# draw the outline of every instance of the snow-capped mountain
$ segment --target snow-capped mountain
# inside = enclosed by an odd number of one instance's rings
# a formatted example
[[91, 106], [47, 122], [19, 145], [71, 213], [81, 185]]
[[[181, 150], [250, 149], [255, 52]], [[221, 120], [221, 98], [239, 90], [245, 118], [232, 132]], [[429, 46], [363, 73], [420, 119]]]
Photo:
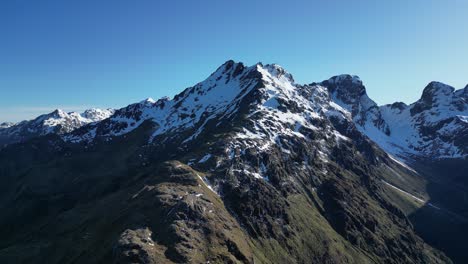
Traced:
[[[79, 119], [84, 124], [88, 123], [97, 122], [105, 119], [111, 116], [115, 111], [114, 109], [106, 109], [92, 108], [84, 111], [83, 113], [79, 114], [78, 120]], [[71, 116], [77, 114], [73, 112], [68, 114]]]
[[467, 88], [456, 90], [452, 87], [438, 82], [432, 82], [424, 89], [421, 99], [410, 105], [398, 102], [390, 105], [379, 106], [367, 96], [365, 89], [360, 80], [352, 76], [339, 76], [323, 82], [324, 86], [328, 87], [335, 102], [350, 111], [358, 128], [389, 153], [403, 157], [407, 157], [415, 155], [431, 158], [451, 158], [464, 157], [468, 155], [468, 111]]
[[[306, 98], [300, 95], [303, 91], [297, 87], [290, 75], [277, 65], [268, 65], [264, 66], [260, 64], [250, 67], [246, 67], [242, 64], [229, 61], [219, 68], [206, 80], [184, 91], [172, 99], [165, 98], [155, 101], [149, 99], [118, 110], [105, 122], [97, 123], [87, 127], [88, 132], [97, 137], [102, 136], [115, 136], [127, 133], [138, 127], [144, 120], [150, 120], [154, 122], [156, 128], [153, 134], [153, 138], [163, 133], [179, 131], [199, 126], [195, 134], [183, 141], [187, 142], [196, 138], [210, 120], [218, 119], [220, 122], [236, 114], [249, 95], [256, 94], [256, 99], [261, 99], [264, 107], [271, 109], [277, 109], [282, 101], [300, 98], [312, 109], [312, 102], [307, 102]], [[77, 141], [91, 138], [87, 135], [79, 135], [82, 130], [72, 133], [69, 139]], [[98, 133], [94, 135], [94, 128], [98, 128]], [[269, 87], [263, 87], [266, 83]], [[284, 120], [290, 120], [286, 116]]]
[[[299, 129], [317, 130], [315, 123], [322, 119], [330, 119], [330, 116], [351, 122], [362, 132], [390, 154], [403, 157], [418, 156], [437, 158], [464, 157], [468, 155], [468, 87], [456, 91], [453, 87], [437, 82], [430, 83], [424, 90], [421, 99], [409, 106], [402, 103], [380, 106], [367, 96], [365, 87], [358, 76], [340, 75], [321, 82], [304, 85], [296, 84], [291, 74], [276, 64], [264, 65], [260, 63], [250, 67], [229, 60], [216, 70], [209, 78], [186, 90], [171, 99], [163, 98], [156, 101], [150, 98], [115, 111], [111, 110], [90, 109], [82, 113], [66, 113], [60, 110], [39, 117], [31, 121], [24, 121], [17, 124], [3, 123], [0, 128], [1, 144], [16, 142], [36, 136], [52, 133], [62, 134], [67, 142], [89, 142], [96, 138], [105, 138], [122, 135], [130, 132], [147, 120], [153, 122], [155, 127], [149, 142], [161, 135], [179, 133], [196, 127], [196, 130], [181, 142], [186, 143], [194, 139], [203, 131], [207, 124], [217, 119], [217, 127], [247, 107], [254, 107], [246, 114], [263, 113], [268, 120], [258, 120], [252, 131], [247, 129], [239, 133], [252, 136], [259, 130], [266, 134], [261, 137], [267, 137], [274, 143], [274, 135], [278, 133], [286, 133], [304, 136], [300, 133]], [[252, 101], [247, 100], [252, 96], [256, 98]], [[326, 132], [338, 135], [337, 131]], [[87, 124], [83, 129], [75, 130]]]
[[358, 76], [342, 75], [333, 77], [328, 80], [321, 82], [320, 84], [327, 88], [333, 101], [347, 110], [351, 115], [353, 120], [358, 127], [365, 127], [370, 124], [374, 127], [376, 127], [386, 135], [390, 134], [389, 128], [382, 116], [380, 112], [377, 104], [368, 97], [364, 85]]
[[[250, 107], [246, 114], [254, 116], [261, 114], [267, 116], [252, 127], [243, 131], [245, 137], [251, 136], [268, 137], [272, 143], [277, 133], [285, 133], [304, 137], [300, 130], [318, 130], [317, 123], [332, 116], [353, 123], [362, 132], [390, 154], [407, 157], [413, 155], [436, 158], [453, 157], [463, 157], [468, 154], [466, 141], [468, 113], [467, 98], [467, 88], [456, 91], [452, 87], [434, 82], [425, 88], [421, 99], [408, 106], [402, 103], [380, 106], [368, 97], [363, 83], [357, 76], [345, 75], [336, 76], [322, 82], [305, 85], [296, 84], [292, 76], [279, 66], [257, 64], [247, 68], [243, 64], [229, 61], [215, 71], [208, 79], [184, 91], [172, 99], [164, 98], [156, 101], [149, 99], [118, 110], [108, 120], [88, 126], [65, 136], [65, 140], [74, 142], [91, 141], [95, 138], [102, 138], [122, 135], [131, 131], [147, 120], [154, 122], [155, 128], [149, 142], [159, 135], [178, 133], [196, 128], [194, 132], [181, 141], [186, 143], [194, 139], [204, 130], [208, 123], [216, 122], [216, 126], [229, 122], [230, 118]], [[340, 132], [328, 130], [328, 133], [340, 136]], [[265, 134], [257, 135], [258, 130]]]
[[109, 117], [114, 113], [114, 109], [105, 109], [105, 110], [95, 108], [86, 110], [82, 113], [72, 112], [68, 113], [58, 109], [48, 114], [41, 115], [33, 120], [23, 121], [16, 124], [8, 124], [3, 126], [0, 130], [0, 145], [8, 144], [26, 140], [34, 137], [41, 136], [53, 133], [61, 135], [62, 134], [68, 133], [84, 125], [91, 123], [100, 121]]
[[[147, 139], [149, 144], [176, 140], [183, 147], [198, 141], [202, 134], [210, 133], [213, 129], [229, 126], [241, 118], [248, 117], [248, 121], [237, 127], [232, 135], [233, 141], [225, 148], [230, 158], [242, 146], [256, 146], [256, 151], [263, 152], [268, 151], [270, 147], [276, 144], [284, 145], [284, 151], [288, 151], [286, 145], [290, 144], [279, 139], [286, 136], [292, 140], [306, 140], [312, 138], [313, 143], [317, 148], [317, 154], [324, 160], [331, 151], [324, 142], [329, 140], [331, 145], [348, 140], [347, 134], [360, 137], [347, 126], [353, 126], [350, 112], [333, 101], [325, 86], [319, 84], [307, 85], [296, 84], [291, 74], [278, 65], [274, 64], [264, 65], [260, 63], [250, 67], [229, 60], [220, 67], [206, 80], [185, 90], [172, 99], [164, 98], [157, 101], [150, 99], [119, 109], [110, 118], [100, 122], [91, 124], [64, 136], [65, 140], [73, 143], [90, 142], [96, 139], [108, 140], [113, 137], [123, 135], [137, 129], [144, 121], [150, 121], [153, 125], [151, 136]], [[338, 131], [331, 123], [343, 123]], [[253, 172], [256, 176], [260, 172]]]
[[[389, 106], [379, 107], [367, 95], [361, 80], [357, 76], [341, 75], [319, 83], [297, 84], [290, 73], [276, 64], [256, 64], [250, 67], [228, 60], [206, 79], [172, 98], [147, 99], [106, 114], [91, 112], [77, 116], [58, 111], [35, 120], [37, 124], [47, 124], [46, 132], [60, 135], [28, 141], [0, 150], [0, 207], [7, 213], [0, 215], [0, 228], [5, 248], [12, 249], [0, 255], [28, 259], [36, 253], [23, 248], [41, 247], [41, 252], [33, 256], [35, 260], [49, 260], [52, 254], [56, 260], [70, 259], [86, 263], [88, 259], [99, 259], [103, 262], [186, 263], [393, 263], [451, 263], [443, 253], [427, 244], [419, 235], [407, 216], [423, 207], [431, 214], [453, 204], [443, 200], [433, 201], [419, 173], [386, 153], [427, 155], [403, 140], [395, 127], [398, 110], [413, 109], [414, 124], [424, 123], [431, 125], [427, 115], [436, 109], [444, 112], [436, 122], [455, 116], [460, 120], [465, 120], [466, 93], [458, 91], [427, 92], [438, 98], [421, 100], [423, 106], [396, 104], [386, 111]], [[444, 139], [450, 145], [461, 149], [460, 144]], [[37, 214], [45, 205], [48, 215]], [[388, 145], [381, 138], [395, 140]], [[457, 212], [464, 215], [464, 203]], [[447, 128], [458, 127], [457, 123]]]
[[14, 125], [14, 123], [10, 122], [2, 122], [4, 123], [0, 123], [0, 129], [8, 128]]

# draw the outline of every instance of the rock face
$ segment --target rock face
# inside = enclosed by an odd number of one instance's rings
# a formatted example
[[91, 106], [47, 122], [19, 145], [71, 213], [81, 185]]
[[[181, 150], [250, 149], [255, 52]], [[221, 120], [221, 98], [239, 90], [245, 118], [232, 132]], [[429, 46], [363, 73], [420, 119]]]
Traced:
[[357, 76], [345, 75], [339, 75], [331, 78], [321, 83], [324, 86], [328, 89], [334, 102], [342, 106], [352, 114], [353, 120], [357, 125], [363, 127], [369, 126], [374, 126], [383, 131], [386, 135], [390, 134], [388, 126], [383, 119], [376, 103], [368, 97], [364, 86], [361, 81]]
[[[291, 74], [279, 66], [258, 64], [250, 67], [229, 60], [204, 81], [187, 89], [172, 99], [146, 100], [115, 111], [109, 118], [82, 126], [67, 133], [53, 133], [6, 147], [0, 151], [0, 207], [3, 213], [0, 217], [0, 262], [89, 263], [99, 262], [134, 263], [405, 263], [450, 263], [450, 259], [423, 241], [414, 230], [403, 209], [415, 204], [410, 192], [423, 181], [412, 169], [389, 155], [372, 141], [371, 129], [389, 139], [395, 132], [384, 111], [368, 98], [362, 83], [356, 76], [336, 76], [324, 82], [305, 85], [296, 84]], [[390, 109], [402, 112], [414, 107], [395, 103]], [[421, 118], [422, 112], [413, 116]]]
[[31, 121], [23, 121], [17, 124], [7, 123], [2, 123], [0, 126], [0, 146], [13, 143], [25, 141], [32, 138], [49, 134], [63, 134], [68, 133], [86, 124], [100, 121], [107, 118], [113, 114], [114, 110], [110, 109], [103, 110], [94, 108], [95, 109], [90, 109], [81, 114], [74, 112], [67, 113], [59, 109], [56, 110], [48, 114], [42, 115]]

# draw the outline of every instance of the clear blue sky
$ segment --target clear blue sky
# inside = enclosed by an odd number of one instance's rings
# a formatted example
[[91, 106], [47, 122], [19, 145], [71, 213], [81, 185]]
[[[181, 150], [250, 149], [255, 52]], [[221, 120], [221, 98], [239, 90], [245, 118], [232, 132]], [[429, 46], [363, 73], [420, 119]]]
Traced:
[[468, 1], [434, 0], [351, 1], [347, 0], [260, 1], [244, 0], [232, 1], [208, 0], [194, 1], [118, 0], [42, 1], [6, 0], [0, 3], [0, 121], [16, 121], [58, 108], [77, 110], [93, 106], [102, 107], [121, 107], [148, 97], [172, 96], [206, 77], [226, 60], [233, 59], [250, 65], [259, 62], [280, 64], [293, 74], [297, 82], [304, 83], [323, 80], [337, 74], [348, 73], [359, 75], [366, 85], [369, 95], [381, 105], [399, 100], [409, 103], [419, 98], [422, 90], [429, 81], [438, 80], [462, 89], [468, 82]]

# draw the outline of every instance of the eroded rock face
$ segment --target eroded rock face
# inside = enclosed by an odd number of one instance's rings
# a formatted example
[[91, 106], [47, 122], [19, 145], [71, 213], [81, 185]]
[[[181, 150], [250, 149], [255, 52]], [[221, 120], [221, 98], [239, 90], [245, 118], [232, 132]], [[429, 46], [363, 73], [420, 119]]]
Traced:
[[152, 249], [155, 245], [151, 237], [152, 233], [147, 227], [134, 230], [128, 229], [124, 231], [121, 235], [113, 252], [115, 259], [115, 263], [155, 263], [158, 259], [152, 253], [153, 249]]

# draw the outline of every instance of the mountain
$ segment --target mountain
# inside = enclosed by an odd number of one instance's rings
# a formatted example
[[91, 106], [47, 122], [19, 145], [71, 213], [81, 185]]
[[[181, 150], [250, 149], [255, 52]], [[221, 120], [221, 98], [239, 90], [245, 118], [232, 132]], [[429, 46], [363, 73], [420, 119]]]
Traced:
[[[5, 263], [209, 263], [451, 263], [446, 254], [456, 261], [467, 260], [465, 243], [449, 244], [442, 235], [432, 236], [423, 227], [434, 223], [427, 216], [440, 215], [440, 226], [450, 227], [447, 216], [456, 219], [459, 233], [466, 234], [463, 208], [442, 207], [451, 203], [432, 196], [433, 192], [425, 189], [441, 175], [425, 173], [429, 165], [450, 161], [461, 168], [466, 167], [465, 145], [443, 138], [445, 150], [425, 164], [428, 148], [418, 148], [399, 138], [395, 125], [397, 114], [391, 116], [368, 97], [361, 80], [357, 76], [341, 75], [319, 83], [298, 85], [291, 74], [276, 64], [247, 66], [229, 60], [202, 82], [186, 89], [172, 99], [145, 100], [117, 110], [108, 118], [72, 129], [65, 133], [51, 133], [9, 145], [0, 150], [0, 231], [0, 262]], [[416, 127], [411, 133], [419, 133], [427, 115], [434, 108], [444, 112], [443, 120], [464, 115], [463, 109], [453, 113], [450, 104], [464, 92], [452, 91], [451, 101], [443, 105], [438, 100], [429, 107], [404, 106], [423, 110], [413, 114]], [[460, 133], [466, 136], [459, 126], [449, 126]], [[442, 133], [438, 127], [430, 133]], [[386, 140], [376, 140], [375, 134]]]
[[10, 122], [2, 122], [4, 123], [0, 123], [0, 129], [8, 128], [14, 125], [14, 123]]
[[344, 75], [335, 77], [321, 83], [329, 89], [335, 102], [349, 111], [352, 115], [354, 121], [358, 128], [381, 147], [389, 153], [406, 158], [415, 156], [429, 158], [462, 158], [468, 156], [468, 118], [468, 89], [466, 88], [455, 91], [453, 87], [437, 82], [432, 82], [424, 89], [421, 99], [409, 106], [400, 102], [389, 105], [379, 106], [367, 96], [364, 86], [357, 76]]
[[13, 143], [20, 142], [36, 137], [53, 133], [54, 134], [66, 134], [86, 124], [100, 121], [107, 118], [113, 114], [114, 110], [112, 109], [100, 110], [102, 109], [93, 108], [80, 113], [73, 112], [67, 113], [59, 109], [56, 110], [51, 113], [40, 116], [33, 120], [20, 122], [16, 124], [10, 123], [3, 123], [0, 126], [0, 146]]
[[[344, 114], [351, 114], [351, 119], [359, 130], [375, 142], [388, 153], [406, 159], [413, 157], [440, 158], [462, 158], [467, 156], [468, 106], [468, 86], [456, 91], [453, 87], [437, 82], [432, 82], [424, 89], [421, 99], [410, 105], [398, 102], [389, 105], [379, 106], [367, 95], [365, 88], [359, 77], [348, 75], [339, 75], [319, 83], [313, 83], [308, 86], [319, 86], [326, 89], [331, 101], [323, 103], [315, 103], [314, 107], [332, 108], [338, 106]], [[0, 137], [5, 138], [2, 143], [22, 141], [33, 137], [50, 133], [67, 134], [88, 123], [96, 123], [92, 129], [76, 131], [70, 135], [65, 136], [66, 140], [75, 142], [88, 141], [97, 137], [115, 136], [127, 133], [139, 126], [143, 121], [151, 119], [159, 125], [164, 124], [155, 135], [174, 129], [184, 128], [196, 124], [202, 117], [203, 111], [209, 108], [223, 109], [238, 95], [236, 90], [239, 83], [226, 81], [230, 83], [228, 88], [222, 91], [212, 92], [210, 85], [216, 86], [217, 79], [221, 74], [219, 68], [206, 82], [198, 84], [198, 90], [202, 91], [206, 89], [209, 95], [198, 92], [198, 96], [190, 96], [184, 101], [176, 100], [187, 95], [183, 93], [172, 100], [165, 98], [155, 101], [151, 98], [118, 110], [113, 116], [114, 110], [90, 109], [81, 114], [75, 113], [68, 113], [58, 110], [31, 121], [22, 122], [18, 124], [2, 123], [0, 129], [10, 128], [6, 130], [0, 130]], [[287, 72], [290, 84], [297, 86], [289, 73]], [[266, 65], [270, 67], [285, 71], [279, 65]], [[95, 122], [111, 117], [109, 121], [98, 123]], [[201, 97], [207, 102], [197, 102]], [[183, 103], [185, 107], [178, 107]]]
[[468, 148], [468, 125], [467, 121], [468, 111], [468, 86], [463, 89], [457, 90], [450, 86], [437, 82], [430, 82], [424, 90], [421, 99], [409, 105], [399, 102], [378, 107], [367, 95], [364, 86], [357, 76], [341, 75], [320, 83], [328, 88], [335, 102], [350, 112], [358, 130], [367, 136], [388, 153], [390, 158], [418, 174], [420, 183], [416, 183], [411, 179], [398, 176], [386, 179], [386, 183], [391, 183], [392, 188], [399, 191], [414, 194], [419, 198], [426, 196], [425, 205], [413, 207], [402, 204], [399, 205], [408, 216], [417, 231], [426, 241], [447, 253], [455, 262], [464, 263], [468, 259], [467, 248], [459, 245], [465, 244], [465, 239], [468, 232], [468, 202], [466, 198], [468, 194], [468, 178], [466, 172], [468, 168], [467, 154]]

